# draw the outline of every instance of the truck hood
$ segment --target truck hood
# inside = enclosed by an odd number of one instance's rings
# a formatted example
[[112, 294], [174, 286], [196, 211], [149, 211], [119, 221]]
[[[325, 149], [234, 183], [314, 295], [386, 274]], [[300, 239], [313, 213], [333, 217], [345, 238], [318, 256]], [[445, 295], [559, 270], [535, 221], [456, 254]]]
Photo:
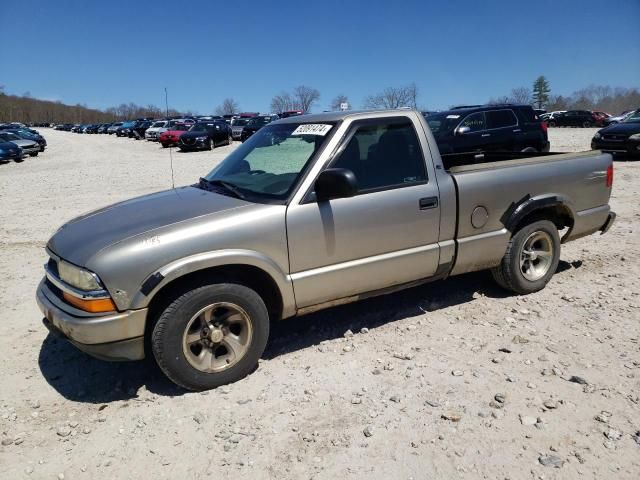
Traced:
[[61, 227], [49, 241], [47, 247], [62, 258], [80, 266], [85, 266], [92, 257], [105, 248], [134, 236], [186, 220], [252, 205], [242, 200], [189, 186], [138, 197], [97, 210], [76, 218]]

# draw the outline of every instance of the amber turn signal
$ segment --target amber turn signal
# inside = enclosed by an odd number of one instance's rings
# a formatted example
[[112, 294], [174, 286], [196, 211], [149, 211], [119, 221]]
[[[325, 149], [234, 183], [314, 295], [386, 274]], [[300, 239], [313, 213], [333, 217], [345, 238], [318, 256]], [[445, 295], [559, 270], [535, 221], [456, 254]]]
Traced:
[[70, 304], [82, 310], [92, 313], [110, 312], [116, 310], [115, 304], [113, 302], [110, 298], [92, 299], [81, 299], [65, 292], [63, 294], [64, 299]]

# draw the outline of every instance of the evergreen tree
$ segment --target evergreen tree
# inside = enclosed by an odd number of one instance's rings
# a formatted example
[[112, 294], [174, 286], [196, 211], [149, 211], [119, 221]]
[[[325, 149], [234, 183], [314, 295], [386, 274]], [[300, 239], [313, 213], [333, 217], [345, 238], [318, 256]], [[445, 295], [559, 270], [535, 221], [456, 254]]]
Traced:
[[549, 83], [544, 76], [540, 76], [533, 82], [533, 95], [534, 105], [535, 103], [540, 110], [547, 103], [549, 99], [550, 87]]

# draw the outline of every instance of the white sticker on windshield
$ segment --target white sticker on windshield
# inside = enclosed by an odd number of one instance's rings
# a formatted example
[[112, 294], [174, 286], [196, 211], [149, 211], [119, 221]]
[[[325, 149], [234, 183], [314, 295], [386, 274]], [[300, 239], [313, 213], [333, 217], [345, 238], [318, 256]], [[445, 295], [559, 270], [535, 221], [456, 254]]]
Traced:
[[447, 115], [446, 119], [456, 119], [460, 117], [460, 115]]
[[325, 136], [332, 127], [332, 125], [326, 124], [302, 124], [297, 127], [292, 133], [291, 135], [316, 135]]

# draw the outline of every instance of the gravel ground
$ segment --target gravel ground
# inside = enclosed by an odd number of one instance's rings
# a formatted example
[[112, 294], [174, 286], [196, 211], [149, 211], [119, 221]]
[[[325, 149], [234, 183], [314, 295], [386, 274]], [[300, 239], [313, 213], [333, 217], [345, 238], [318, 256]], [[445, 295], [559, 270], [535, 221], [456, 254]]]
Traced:
[[[105, 136], [91, 136], [44, 130], [50, 146], [44, 154], [20, 164], [0, 165], [0, 312], [0, 351], [4, 353], [0, 378], [0, 479], [39, 478], [229, 478], [345, 478], [636, 479], [640, 477], [640, 309], [638, 211], [640, 163], [617, 161], [612, 206], [620, 217], [607, 236], [591, 236], [564, 246], [559, 271], [545, 290], [526, 297], [510, 296], [495, 286], [486, 272], [467, 275], [277, 324], [258, 370], [238, 383], [205, 393], [185, 393], [171, 384], [146, 362], [111, 364], [92, 359], [66, 343], [47, 336], [33, 296], [45, 262], [44, 243], [61, 223], [85, 211], [170, 186], [169, 152], [154, 144]], [[233, 146], [200, 153], [173, 153], [176, 186], [194, 182], [232, 150]], [[587, 150], [594, 129], [550, 129], [552, 151]]]

